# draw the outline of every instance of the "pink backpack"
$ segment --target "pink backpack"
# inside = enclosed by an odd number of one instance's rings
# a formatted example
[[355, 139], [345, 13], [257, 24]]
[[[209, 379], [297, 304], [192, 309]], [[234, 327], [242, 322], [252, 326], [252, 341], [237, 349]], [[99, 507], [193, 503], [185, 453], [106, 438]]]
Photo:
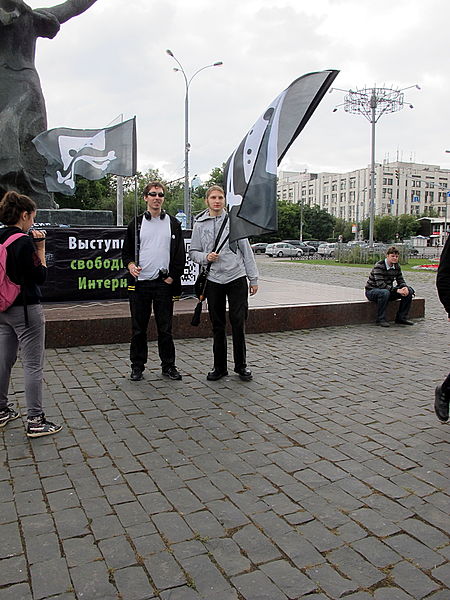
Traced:
[[10, 236], [4, 243], [0, 244], [0, 312], [6, 311], [13, 303], [19, 294], [20, 292], [20, 285], [16, 284], [9, 279], [6, 272], [7, 247], [19, 238], [25, 235], [24, 233], [17, 233]]

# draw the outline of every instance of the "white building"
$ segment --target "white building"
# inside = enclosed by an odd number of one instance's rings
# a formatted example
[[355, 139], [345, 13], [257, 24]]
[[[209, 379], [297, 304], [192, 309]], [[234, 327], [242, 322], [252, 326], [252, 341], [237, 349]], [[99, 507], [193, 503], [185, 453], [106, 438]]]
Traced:
[[[434, 165], [398, 161], [375, 165], [375, 215], [400, 215], [404, 214], [423, 215], [430, 211], [446, 220], [447, 214], [447, 193], [450, 189], [450, 170]], [[280, 200], [318, 206], [336, 217], [358, 223], [369, 216], [370, 188], [370, 167], [345, 173], [279, 172], [277, 193]]]

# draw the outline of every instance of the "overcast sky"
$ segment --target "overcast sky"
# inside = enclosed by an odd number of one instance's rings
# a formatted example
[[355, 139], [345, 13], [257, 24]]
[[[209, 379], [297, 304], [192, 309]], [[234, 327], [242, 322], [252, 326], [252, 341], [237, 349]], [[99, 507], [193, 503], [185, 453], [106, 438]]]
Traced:
[[[136, 115], [138, 132], [138, 168], [143, 171], [150, 167], [159, 168], [168, 180], [182, 177], [184, 156], [184, 82], [182, 74], [172, 71], [177, 65], [165, 52], [168, 47], [177, 56], [189, 77], [200, 67], [223, 60], [223, 66], [206, 69], [197, 75], [190, 86], [190, 174], [204, 176], [226, 160], [269, 103], [297, 77], [309, 72], [332, 68], [341, 71], [333, 85], [344, 90], [375, 86], [403, 88], [418, 83], [422, 89], [405, 91], [406, 107], [399, 113], [384, 115], [377, 126], [376, 161], [401, 159], [450, 167], [450, 132], [449, 45], [450, 1], [444, 0], [240, 0], [98, 0], [90, 10], [64, 24], [54, 40], [39, 39], [36, 60], [47, 105], [49, 127], [99, 128], [109, 124], [122, 114], [126, 119]], [[336, 90], [325, 97], [280, 166], [285, 170], [344, 171], [365, 167], [370, 161], [370, 124], [363, 116], [347, 114], [341, 106], [336, 113], [333, 108], [343, 102], [344, 94]], [[26, 0], [33, 8], [56, 5], [58, 0]]]

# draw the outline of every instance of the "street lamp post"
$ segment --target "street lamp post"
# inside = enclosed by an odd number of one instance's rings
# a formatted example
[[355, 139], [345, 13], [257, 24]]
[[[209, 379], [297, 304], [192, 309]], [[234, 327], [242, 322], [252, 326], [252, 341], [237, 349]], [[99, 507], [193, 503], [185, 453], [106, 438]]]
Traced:
[[[375, 179], [375, 128], [376, 124], [383, 114], [388, 113], [396, 112], [402, 109], [404, 104], [404, 96], [403, 92], [408, 89], [415, 88], [420, 89], [419, 85], [412, 85], [401, 89], [372, 87], [354, 90], [345, 90], [337, 88], [333, 88], [329, 91], [335, 90], [345, 92], [343, 105], [346, 112], [357, 114], [362, 114], [371, 124], [371, 156], [370, 179], [369, 216], [370, 221], [369, 228], [369, 246], [373, 248], [374, 234], [375, 202], [375, 194], [376, 190]], [[410, 104], [410, 108], [414, 107]], [[333, 110], [336, 111], [338, 107]]]
[[197, 74], [210, 67], [220, 66], [224, 63], [221, 61], [206, 65], [194, 72], [194, 73], [189, 79], [182, 65], [171, 50], [167, 49], [166, 53], [175, 60], [179, 67], [174, 68], [174, 71], [181, 72], [184, 78], [185, 84], [184, 122], [184, 205], [184, 211], [186, 215], [186, 222], [189, 229], [191, 226], [191, 198], [189, 176], [189, 153], [190, 149], [189, 136], [189, 88], [192, 81]]

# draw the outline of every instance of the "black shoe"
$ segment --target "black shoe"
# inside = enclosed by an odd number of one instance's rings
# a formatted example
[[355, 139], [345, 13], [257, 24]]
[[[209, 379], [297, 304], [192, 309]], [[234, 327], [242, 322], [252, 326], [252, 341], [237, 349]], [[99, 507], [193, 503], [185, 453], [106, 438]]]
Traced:
[[378, 326], [385, 327], [390, 327], [390, 324], [385, 320], [379, 320], [381, 321], [376, 321], [376, 325]]
[[449, 418], [449, 400], [446, 396], [445, 392], [442, 390], [442, 386], [440, 385], [435, 388], [435, 399], [434, 406], [435, 412], [438, 418], [442, 422], [447, 422]]
[[20, 415], [18, 412], [11, 408], [13, 404], [9, 404], [5, 409], [1, 410], [0, 411], [0, 428], [6, 426], [8, 422], [17, 419]]
[[406, 319], [396, 319], [395, 322], [397, 324], [406, 325], [410, 325], [410, 326], [414, 325], [414, 322], [411, 321]]
[[166, 376], [173, 380], [182, 380], [182, 376], [175, 365], [162, 369], [162, 375]]
[[139, 381], [143, 379], [143, 370], [137, 367], [132, 367], [130, 378], [133, 381]]
[[217, 370], [219, 369], [215, 368], [210, 372], [208, 372], [207, 376], [207, 380], [210, 381], [216, 381], [222, 378], [223, 377], [228, 375], [228, 371], [227, 370], [223, 371]]
[[252, 372], [247, 368], [243, 368], [241, 369], [235, 370], [239, 377], [242, 381], [251, 381], [253, 378]]
[[50, 435], [54, 434], [58, 432], [62, 429], [62, 425], [56, 424], [46, 420], [44, 413], [42, 415], [35, 417], [28, 418], [27, 423], [27, 429], [26, 433], [27, 437], [34, 438]]

